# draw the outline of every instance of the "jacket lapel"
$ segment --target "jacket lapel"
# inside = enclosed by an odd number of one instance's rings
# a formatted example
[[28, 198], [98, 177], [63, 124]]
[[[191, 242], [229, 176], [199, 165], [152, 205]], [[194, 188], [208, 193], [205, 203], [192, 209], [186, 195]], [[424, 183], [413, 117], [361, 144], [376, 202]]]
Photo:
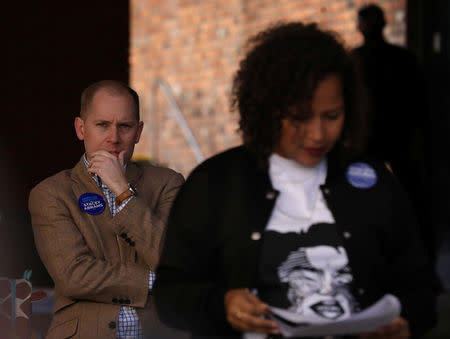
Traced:
[[126, 170], [126, 177], [129, 183], [130, 183], [136, 186], [138, 182], [142, 175], [142, 171], [141, 168], [138, 167], [136, 163], [130, 161], [127, 165]]
[[[105, 218], [110, 219], [112, 218], [110, 209], [107, 201], [106, 200], [101, 189], [91, 175], [87, 170], [82, 156], [79, 161], [73, 169], [71, 173], [71, 178], [73, 182], [72, 187], [74, 193], [77, 199], [84, 193], [95, 193], [101, 195], [105, 200], [106, 206], [105, 211], [100, 214], [95, 216], [90, 216], [97, 219], [101, 219]], [[126, 177], [129, 183], [131, 183], [136, 186], [138, 182], [142, 175], [142, 171], [135, 163], [131, 162], [127, 164], [126, 173]]]
[[72, 185], [72, 189], [77, 200], [83, 193], [95, 193], [103, 197], [106, 205], [105, 209], [102, 213], [98, 215], [90, 216], [91, 218], [102, 219], [106, 218], [111, 219], [111, 213], [110, 209], [101, 189], [91, 175], [87, 170], [83, 160], [83, 155], [80, 160], [73, 169], [71, 173]]

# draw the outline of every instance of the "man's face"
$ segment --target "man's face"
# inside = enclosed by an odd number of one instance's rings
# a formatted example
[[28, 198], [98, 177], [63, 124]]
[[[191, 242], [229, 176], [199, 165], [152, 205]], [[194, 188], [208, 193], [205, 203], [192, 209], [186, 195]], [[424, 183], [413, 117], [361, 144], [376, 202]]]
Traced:
[[130, 160], [134, 150], [134, 145], [139, 141], [143, 126], [143, 122], [137, 121], [135, 112], [133, 99], [129, 93], [117, 94], [112, 94], [106, 89], [99, 89], [93, 97], [92, 102], [84, 119], [78, 116], [75, 120], [75, 127], [78, 138], [84, 141], [85, 150], [89, 161], [91, 153], [101, 150], [109, 152], [117, 157], [121, 151], [125, 151], [124, 158], [125, 164]]

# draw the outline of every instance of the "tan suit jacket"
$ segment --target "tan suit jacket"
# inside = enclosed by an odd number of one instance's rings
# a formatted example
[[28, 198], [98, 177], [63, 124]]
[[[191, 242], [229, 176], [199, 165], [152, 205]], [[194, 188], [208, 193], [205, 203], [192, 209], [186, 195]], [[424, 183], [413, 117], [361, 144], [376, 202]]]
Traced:
[[119, 213], [112, 217], [107, 202], [105, 210], [100, 215], [91, 215], [85, 212], [79, 207], [78, 200], [83, 193], [94, 193], [102, 195], [101, 190], [86, 169], [82, 158], [73, 169], [63, 171], [39, 183], [30, 193], [29, 204], [36, 246], [40, 256], [55, 284], [55, 302], [53, 319], [46, 338], [115, 338], [120, 307], [124, 305], [140, 308], [145, 306], [148, 294], [149, 269], [154, 271], [158, 263], [168, 215], [172, 203], [179, 188], [184, 181], [181, 175], [169, 169], [147, 165], [127, 164], [126, 177], [138, 189], [138, 196], [131, 199]]

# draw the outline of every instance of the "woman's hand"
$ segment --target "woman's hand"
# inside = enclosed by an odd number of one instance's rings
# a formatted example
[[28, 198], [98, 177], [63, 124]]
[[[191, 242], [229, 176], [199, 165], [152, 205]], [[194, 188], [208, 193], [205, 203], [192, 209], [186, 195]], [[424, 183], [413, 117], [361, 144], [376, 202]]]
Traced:
[[408, 321], [401, 317], [397, 317], [396, 319], [389, 324], [378, 329], [374, 332], [369, 333], [360, 335], [360, 338], [369, 339], [403, 339], [410, 338], [409, 326]]
[[259, 300], [259, 298], [247, 289], [232, 289], [225, 294], [224, 302], [227, 319], [228, 321], [235, 330], [243, 332], [255, 332], [273, 334], [280, 334], [277, 323], [274, 321], [264, 318], [264, 316], [270, 314], [269, 306]]

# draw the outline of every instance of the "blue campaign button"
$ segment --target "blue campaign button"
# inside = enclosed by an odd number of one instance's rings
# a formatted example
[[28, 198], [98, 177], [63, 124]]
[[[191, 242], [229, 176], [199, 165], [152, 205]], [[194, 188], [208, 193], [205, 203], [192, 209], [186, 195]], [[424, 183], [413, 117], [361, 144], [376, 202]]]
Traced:
[[350, 165], [347, 169], [346, 173], [346, 177], [349, 183], [353, 186], [357, 188], [363, 189], [367, 189], [373, 187], [376, 183], [378, 178], [375, 170], [369, 165], [365, 163], [359, 162], [358, 163], [354, 163]]
[[105, 201], [101, 195], [94, 193], [83, 193], [79, 198], [78, 202], [81, 209], [82, 210], [87, 213], [91, 215], [96, 215], [100, 214], [105, 210], [106, 206], [106, 205]]

